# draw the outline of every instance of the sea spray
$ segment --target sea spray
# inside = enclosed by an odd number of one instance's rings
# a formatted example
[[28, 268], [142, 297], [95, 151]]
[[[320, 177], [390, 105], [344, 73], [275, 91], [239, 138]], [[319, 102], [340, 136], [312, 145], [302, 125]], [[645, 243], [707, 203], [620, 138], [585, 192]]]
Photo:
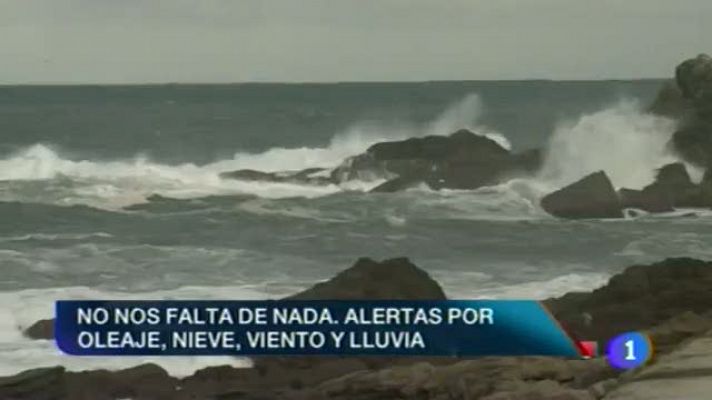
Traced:
[[604, 170], [609, 176], [616, 187], [641, 188], [654, 180], [656, 170], [665, 164], [679, 161], [678, 157], [670, 152], [667, 145], [676, 125], [672, 120], [643, 112], [639, 104], [633, 101], [622, 101], [612, 107], [591, 114], [583, 115], [576, 121], [559, 124], [552, 136], [546, 150], [546, 158], [539, 179], [554, 187], [560, 187], [571, 183], [595, 171]]

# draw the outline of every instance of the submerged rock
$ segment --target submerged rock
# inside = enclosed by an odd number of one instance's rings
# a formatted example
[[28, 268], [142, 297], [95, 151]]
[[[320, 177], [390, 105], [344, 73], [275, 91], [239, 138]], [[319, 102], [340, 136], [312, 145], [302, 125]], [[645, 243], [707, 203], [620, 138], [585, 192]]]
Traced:
[[54, 319], [44, 319], [36, 322], [29, 327], [24, 330], [23, 333], [28, 338], [36, 340], [54, 340]]
[[542, 208], [550, 214], [561, 218], [578, 219], [592, 219], [623, 218], [623, 211], [617, 194], [609, 178], [604, 172], [600, 171], [587, 176], [576, 182], [544, 197], [541, 201]]
[[221, 173], [220, 177], [226, 179], [231, 179], [247, 181], [257, 181], [279, 183], [293, 183], [300, 184], [323, 185], [332, 183], [327, 174], [321, 174], [327, 170], [323, 168], [308, 168], [303, 170], [295, 171], [266, 172], [249, 169], [245, 169]]

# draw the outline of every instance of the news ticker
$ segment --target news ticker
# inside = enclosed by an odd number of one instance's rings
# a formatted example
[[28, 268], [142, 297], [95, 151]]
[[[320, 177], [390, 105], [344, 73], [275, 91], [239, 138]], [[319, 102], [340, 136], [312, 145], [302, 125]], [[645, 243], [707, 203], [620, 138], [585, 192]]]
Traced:
[[[169, 301], [60, 301], [56, 302], [55, 337], [58, 347], [67, 354], [81, 356], [183, 356], [220, 355], [243, 356], [272, 355], [356, 355], [421, 356], [553, 356], [575, 358], [590, 358], [598, 356], [598, 343], [571, 337], [543, 304], [537, 301], [515, 300], [371, 301]], [[652, 345], [646, 335], [631, 333], [617, 337], [607, 344], [606, 355], [615, 368], [634, 368], [646, 362], [652, 354]]]

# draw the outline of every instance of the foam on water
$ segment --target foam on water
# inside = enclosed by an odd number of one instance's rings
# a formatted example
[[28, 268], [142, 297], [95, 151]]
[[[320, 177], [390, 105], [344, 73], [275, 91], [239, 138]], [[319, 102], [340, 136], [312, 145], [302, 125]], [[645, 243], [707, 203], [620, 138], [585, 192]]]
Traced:
[[[389, 125], [357, 124], [333, 137], [327, 146], [312, 148], [273, 148], [261, 153], [238, 152], [231, 158], [204, 165], [188, 163], [177, 165], [160, 164], [141, 156], [126, 160], [101, 161], [97, 160], [74, 160], [62, 156], [62, 152], [47, 144], [37, 144], [20, 150], [0, 161], [0, 182], [15, 184], [8, 188], [0, 188], [0, 200], [61, 204], [84, 204], [100, 208], [115, 209], [142, 202], [153, 193], [176, 198], [189, 198], [212, 195], [250, 194], [265, 198], [318, 197], [342, 191], [366, 191], [383, 182], [349, 182], [340, 186], [332, 185], [319, 186], [284, 183], [252, 182], [220, 178], [222, 172], [244, 169], [254, 169], [268, 172], [298, 170], [315, 167], [330, 168], [337, 166], [346, 158], [361, 153], [376, 142], [428, 135], [444, 135], [464, 127], [480, 132], [508, 148], [511, 146], [505, 137], [480, 126], [478, 122], [482, 107], [478, 96], [471, 94], [452, 104], [431, 123], [421, 126], [405, 121]], [[46, 185], [41, 188], [31, 187], [32, 182], [65, 180], [58, 184]]]
[[54, 300], [94, 300], [99, 299], [128, 300], [174, 299], [179, 300], [202, 299], [223, 299], [237, 298], [247, 300], [266, 299], [267, 295], [242, 287], [186, 287], [176, 290], [139, 293], [109, 292], [83, 287], [36, 289], [14, 292], [0, 292], [0, 301], [3, 305], [0, 309], [0, 376], [9, 376], [29, 369], [61, 365], [72, 371], [102, 369], [115, 370], [127, 368], [150, 362], [160, 365], [173, 376], [180, 377], [187, 376], [202, 368], [217, 365], [229, 365], [237, 367], [249, 367], [252, 363], [247, 359], [240, 359], [233, 357], [85, 357], [67, 356], [60, 352], [53, 341], [41, 340], [31, 340], [22, 336], [22, 331], [40, 319], [47, 319], [54, 315]]
[[610, 277], [609, 275], [600, 273], [583, 273], [581, 274], [568, 274], [556, 277], [552, 279], [540, 281], [535, 281], [509, 285], [493, 285], [489, 287], [479, 288], [467, 291], [463, 290], [457, 291], [466, 298], [481, 299], [530, 299], [541, 300], [553, 297], [558, 297], [570, 292], [590, 291], [604, 285]]
[[[550, 139], [544, 166], [538, 179], [556, 188], [573, 182], [588, 174], [601, 170], [606, 172], [616, 187], [641, 188], [651, 183], [655, 179], [656, 170], [666, 164], [681, 161], [678, 156], [670, 152], [668, 144], [676, 125], [674, 121], [644, 112], [638, 102], [627, 100], [589, 115], [584, 115], [574, 121], [561, 123]], [[700, 176], [700, 171], [691, 166], [687, 166], [695, 175]]]

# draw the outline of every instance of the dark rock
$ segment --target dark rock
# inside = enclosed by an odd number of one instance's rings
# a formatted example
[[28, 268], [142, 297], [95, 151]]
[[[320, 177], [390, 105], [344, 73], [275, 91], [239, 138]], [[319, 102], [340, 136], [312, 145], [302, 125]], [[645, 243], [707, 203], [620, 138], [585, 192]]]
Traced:
[[329, 176], [313, 176], [326, 170], [323, 168], [309, 168], [304, 170], [296, 171], [266, 172], [249, 169], [245, 169], [221, 173], [220, 176], [225, 179], [233, 179], [247, 181], [256, 181], [280, 183], [295, 183], [319, 185], [325, 185], [331, 183]]
[[571, 333], [582, 339], [605, 341], [622, 332], [648, 329], [687, 312], [705, 314], [712, 309], [712, 263], [691, 259], [681, 258], [666, 260], [657, 264], [633, 266], [612, 277], [607, 285], [590, 293], [571, 293], [557, 299], [553, 299], [546, 302], [554, 314]]
[[424, 183], [417, 178], [413, 178], [408, 176], [401, 177], [399, 176], [383, 183], [370, 190], [370, 192], [377, 193], [390, 193], [402, 191], [415, 187], [420, 184]]
[[31, 339], [38, 340], [54, 340], [54, 319], [44, 319], [36, 322], [32, 325], [23, 331], [25, 336]]
[[596, 218], [623, 218], [622, 208], [617, 194], [609, 178], [604, 172], [600, 171], [585, 177], [578, 181], [546, 196], [541, 201], [541, 205], [544, 210], [554, 216], [573, 219]]
[[397, 258], [379, 262], [366, 258], [361, 258], [351, 267], [341, 272], [331, 279], [317, 284], [311, 288], [289, 297], [286, 299], [299, 300], [357, 300], [361, 299], [376, 300], [439, 300], [447, 298], [439, 284], [430, 277], [428, 273], [414, 265], [406, 258]]
[[608, 378], [614, 374], [603, 359], [593, 360], [566, 360], [554, 358], [528, 357], [526, 358], [484, 358], [473, 360], [461, 361], [450, 365], [440, 366], [424, 363], [393, 367], [374, 372], [364, 371], [325, 382], [301, 398], [308, 399], [364, 399], [502, 399], [592, 399], [583, 388], [591, 383]]
[[51, 368], [42, 368], [26, 371], [14, 376], [8, 377], [0, 378], [0, 399], [17, 400], [57, 400], [65, 398], [64, 375], [64, 368], [58, 367]]
[[695, 58], [689, 59], [680, 64], [676, 69], [675, 74], [677, 84], [684, 98], [692, 100], [706, 100], [712, 91], [712, 59], [709, 55], [701, 54]]
[[272, 181], [279, 180], [279, 178], [276, 174], [249, 169], [242, 169], [244, 170], [239, 170], [221, 173], [220, 176], [223, 178], [251, 181]]
[[651, 110], [661, 114], [675, 117], [679, 120], [680, 128], [674, 133], [671, 143], [672, 147], [688, 161], [704, 167], [712, 165], [712, 58], [703, 54], [685, 61], [678, 66], [675, 73], [678, 92], [665, 86]]
[[[317, 284], [306, 290], [287, 298], [291, 300], [437, 300], [446, 299], [445, 293], [437, 282], [432, 279], [427, 273], [413, 264], [406, 258], [398, 258], [379, 262], [366, 258], [361, 258], [351, 267], [341, 272], [331, 279]], [[298, 378], [302, 383], [311, 386], [323, 381], [352, 372], [403, 363], [413, 363], [414, 359], [370, 357], [260, 357], [253, 360], [255, 368], [261, 370], [265, 376], [271, 376], [280, 379], [288, 377]]]
[[448, 136], [431, 136], [374, 144], [365, 153], [349, 158], [332, 172], [331, 178], [335, 183], [356, 179], [364, 180], [387, 179], [391, 180], [383, 187], [376, 190], [382, 192], [399, 190], [410, 187], [413, 182], [422, 182], [434, 189], [474, 189], [485, 186], [497, 184], [513, 176], [531, 174], [541, 166], [541, 154], [536, 150], [514, 155], [493, 140], [463, 129]]
[[680, 163], [672, 163], [664, 166], [658, 170], [656, 181], [642, 190], [620, 189], [619, 194], [623, 208], [638, 208], [650, 212], [667, 212], [678, 208], [703, 206], [704, 204], [700, 187], [693, 183], [684, 164]]
[[706, 171], [700, 185], [700, 192], [701, 200], [704, 206], [712, 208], [712, 166], [706, 170]]
[[621, 204], [623, 208], [633, 208], [642, 210], [653, 213], [669, 212], [674, 210], [673, 205], [669, 198], [665, 196], [659, 196], [648, 191], [623, 188], [618, 191]]
[[655, 114], [671, 118], [682, 119], [688, 117], [692, 109], [691, 104], [685, 97], [675, 81], [668, 81], [662, 87], [653, 103], [649, 108], [649, 111]]
[[160, 367], [154, 364], [145, 364], [136, 367], [118, 371], [111, 371], [101, 370], [65, 373], [64, 379], [67, 399], [77, 400], [81, 399], [102, 400], [127, 399], [140, 400], [166, 400], [179, 398], [176, 392], [179, 380], [171, 377]]

